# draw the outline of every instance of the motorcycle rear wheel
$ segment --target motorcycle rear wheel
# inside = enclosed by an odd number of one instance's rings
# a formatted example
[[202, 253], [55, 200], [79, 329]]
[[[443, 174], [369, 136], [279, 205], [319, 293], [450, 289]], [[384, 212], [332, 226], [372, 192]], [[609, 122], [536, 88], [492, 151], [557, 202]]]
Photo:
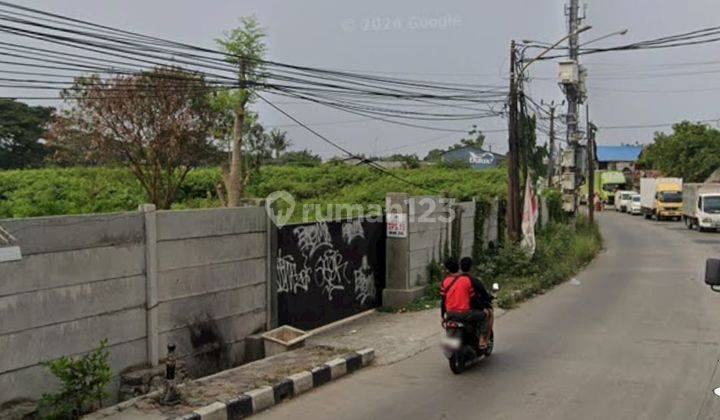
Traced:
[[465, 368], [465, 361], [463, 355], [458, 352], [454, 353], [449, 360], [449, 365], [451, 370], [454, 374], [458, 375], [464, 372]]

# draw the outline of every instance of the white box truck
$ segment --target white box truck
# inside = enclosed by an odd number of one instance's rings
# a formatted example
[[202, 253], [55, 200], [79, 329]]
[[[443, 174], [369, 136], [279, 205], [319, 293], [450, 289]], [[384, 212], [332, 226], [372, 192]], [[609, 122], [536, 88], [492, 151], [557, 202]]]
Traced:
[[710, 230], [717, 230], [720, 226], [720, 183], [691, 183], [683, 185], [683, 219], [687, 227], [690, 229], [696, 228], [701, 231]]
[[681, 219], [682, 215], [682, 178], [642, 178], [640, 181], [640, 186], [641, 204], [642, 212], [646, 219], [655, 218], [658, 220], [663, 220], [667, 218], [677, 219]]

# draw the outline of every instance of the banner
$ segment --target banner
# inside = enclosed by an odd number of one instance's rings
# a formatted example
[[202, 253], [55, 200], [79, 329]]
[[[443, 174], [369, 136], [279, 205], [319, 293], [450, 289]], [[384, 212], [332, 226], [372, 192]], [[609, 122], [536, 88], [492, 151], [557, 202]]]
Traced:
[[521, 247], [527, 251], [529, 255], [533, 255], [536, 247], [534, 227], [538, 218], [538, 201], [530, 175], [528, 174], [526, 185], [523, 209], [522, 225], [521, 225], [523, 237], [521, 243]]

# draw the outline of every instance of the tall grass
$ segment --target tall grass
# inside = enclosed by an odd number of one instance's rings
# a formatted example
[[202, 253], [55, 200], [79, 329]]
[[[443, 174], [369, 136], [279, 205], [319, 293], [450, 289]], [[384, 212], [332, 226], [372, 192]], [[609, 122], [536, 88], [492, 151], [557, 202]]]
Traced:
[[[475, 275], [480, 278], [489, 290], [492, 284], [497, 282], [501, 288], [496, 300], [497, 306], [508, 309], [569, 279], [594, 258], [602, 246], [602, 238], [597, 224], [591, 224], [585, 216], [578, 216], [574, 227], [570, 224], [554, 221], [538, 231], [536, 237], [537, 247], [534, 255], [530, 256], [519, 246], [505, 242], [498, 250], [484, 250], [483, 254], [476, 260]], [[433, 262], [429, 265], [430, 277], [426, 295], [407, 307], [408, 310], [420, 310], [437, 305], [441, 282], [447, 274], [438, 263]]]
[[574, 230], [572, 225], [555, 222], [540, 230], [537, 235], [537, 249], [535, 255], [530, 257], [517, 246], [508, 245], [500, 249], [497, 256], [489, 258], [478, 267], [478, 273], [486, 283], [500, 283], [501, 289], [497, 297], [497, 305], [503, 308], [510, 308], [527, 299], [569, 279], [594, 258], [602, 246], [602, 238], [597, 225], [591, 224], [585, 216], [577, 216]]

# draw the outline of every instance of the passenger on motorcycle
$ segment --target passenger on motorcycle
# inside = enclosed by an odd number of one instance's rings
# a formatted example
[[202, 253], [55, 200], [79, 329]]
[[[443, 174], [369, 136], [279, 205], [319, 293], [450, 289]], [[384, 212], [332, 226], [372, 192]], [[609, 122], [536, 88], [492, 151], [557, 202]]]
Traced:
[[[478, 281], [473, 282], [472, 276], [460, 273], [460, 267], [455, 259], [448, 259], [445, 264], [446, 270], [450, 273], [444, 280], [441, 286], [441, 314], [444, 319], [450, 319], [462, 322], [475, 324], [480, 331], [479, 344], [481, 349], [487, 347], [487, 338], [489, 334], [487, 327], [487, 323], [488, 317], [487, 313], [492, 311], [484, 309], [475, 309], [482, 305], [481, 293], [476, 293], [476, 289], [474, 283], [481, 283]], [[484, 293], [489, 296], [483, 286]], [[473, 263], [470, 259], [470, 267]]]
[[471, 305], [472, 309], [484, 311], [486, 319], [485, 334], [482, 335], [480, 341], [480, 348], [487, 347], [490, 334], [493, 329], [494, 315], [492, 310], [493, 306], [492, 302], [494, 298], [487, 290], [482, 282], [477, 278], [472, 276], [471, 272], [473, 265], [473, 260], [469, 257], [465, 257], [460, 260], [460, 269], [464, 275], [467, 275], [470, 279], [475, 293], [471, 301]]

